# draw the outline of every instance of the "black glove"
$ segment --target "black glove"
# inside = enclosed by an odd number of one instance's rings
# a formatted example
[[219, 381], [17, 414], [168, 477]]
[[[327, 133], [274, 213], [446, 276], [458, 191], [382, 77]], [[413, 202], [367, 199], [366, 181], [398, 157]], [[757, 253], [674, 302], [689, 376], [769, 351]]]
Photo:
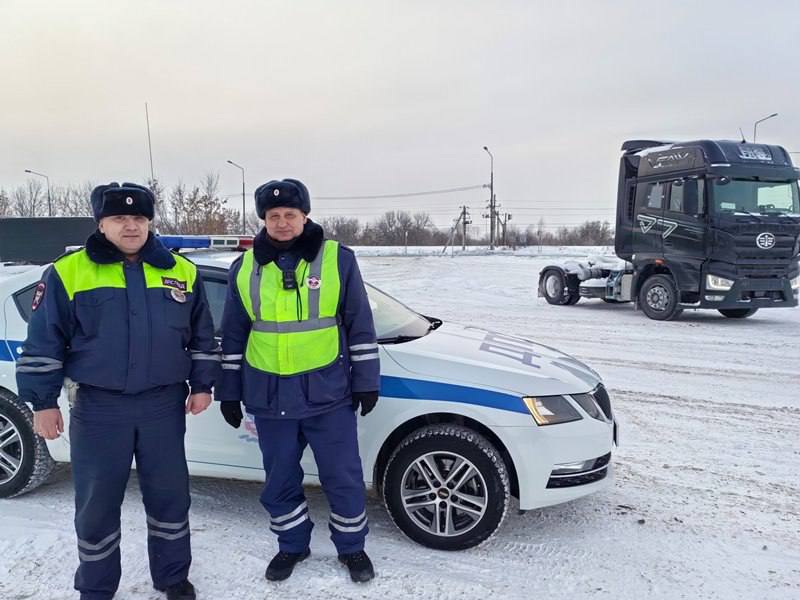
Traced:
[[240, 427], [241, 422], [243, 418], [243, 415], [240, 402], [236, 401], [222, 401], [220, 404], [220, 410], [226, 422], [235, 429]]
[[359, 405], [361, 406], [361, 416], [364, 416], [373, 410], [378, 400], [378, 391], [371, 391], [367, 392], [352, 392], [352, 407], [354, 411], [358, 409]]

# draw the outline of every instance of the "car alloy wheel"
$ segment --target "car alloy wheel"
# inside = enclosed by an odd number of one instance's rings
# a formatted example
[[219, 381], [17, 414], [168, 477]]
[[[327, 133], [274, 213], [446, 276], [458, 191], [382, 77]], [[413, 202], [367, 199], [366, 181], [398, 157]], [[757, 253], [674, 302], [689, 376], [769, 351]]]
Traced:
[[398, 444], [388, 461], [383, 476], [382, 493], [388, 511], [395, 524], [411, 539], [428, 547], [443, 550], [460, 550], [473, 547], [487, 540], [497, 531], [505, 517], [511, 496], [508, 471], [502, 455], [484, 436], [466, 426], [448, 423], [426, 425], [411, 433]]
[[435, 535], [450, 537], [466, 533], [475, 527], [486, 512], [487, 500], [486, 482], [480, 472], [469, 460], [458, 454], [450, 452], [430, 452], [422, 456], [410, 464], [402, 477], [402, 502], [407, 515], [421, 528]]
[[0, 414], [0, 486], [8, 482], [18, 474], [23, 463], [25, 450], [19, 431], [12, 421], [5, 414]]

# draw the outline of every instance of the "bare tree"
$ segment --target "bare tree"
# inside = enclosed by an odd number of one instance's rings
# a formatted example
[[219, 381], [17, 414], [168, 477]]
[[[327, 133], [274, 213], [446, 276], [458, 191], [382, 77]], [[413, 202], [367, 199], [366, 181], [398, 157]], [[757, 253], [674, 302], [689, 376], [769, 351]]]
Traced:
[[42, 192], [42, 185], [40, 181], [32, 179], [28, 179], [25, 185], [17, 187], [12, 192], [12, 211], [14, 215], [22, 217], [33, 217], [38, 216], [40, 208], [46, 201], [46, 197]]
[[7, 194], [4, 189], [0, 189], [0, 216], [10, 216], [11, 212], [11, 202]]
[[91, 216], [92, 212], [90, 200], [91, 192], [93, 185], [89, 182], [76, 186], [59, 187], [52, 190], [52, 196], [53, 214], [57, 216]]
[[[257, 215], [255, 212], [251, 212], [246, 215], [246, 229], [245, 233], [249, 235], [256, 235], [260, 231], [263, 226], [263, 222]], [[239, 212], [239, 218], [239, 223], [241, 218]]]
[[359, 235], [361, 227], [357, 218], [335, 217], [325, 217], [320, 223], [325, 232], [327, 238], [336, 240], [344, 244], [351, 245], [355, 245], [359, 243]]

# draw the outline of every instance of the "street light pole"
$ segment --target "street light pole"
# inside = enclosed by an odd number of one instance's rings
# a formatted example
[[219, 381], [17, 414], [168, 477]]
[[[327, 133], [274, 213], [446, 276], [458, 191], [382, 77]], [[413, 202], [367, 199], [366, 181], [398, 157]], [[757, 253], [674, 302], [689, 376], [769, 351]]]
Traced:
[[245, 172], [244, 168], [231, 160], [227, 160], [227, 164], [228, 163], [240, 169], [242, 176], [242, 235], [246, 234], [246, 228], [245, 205]]
[[490, 250], [494, 250], [495, 215], [495, 199], [493, 189], [493, 156], [487, 146], [483, 146], [483, 149], [490, 155]]
[[48, 216], [52, 217], [52, 205], [50, 185], [49, 181], [49, 177], [45, 174], [34, 171], [29, 169], [25, 169], [25, 172], [31, 174], [46, 178], [47, 187], [48, 209]]
[[754, 122], [754, 128], [753, 143], [756, 143], [757, 128], [758, 124], [774, 117], [778, 116], [778, 113], [773, 113], [765, 117]]

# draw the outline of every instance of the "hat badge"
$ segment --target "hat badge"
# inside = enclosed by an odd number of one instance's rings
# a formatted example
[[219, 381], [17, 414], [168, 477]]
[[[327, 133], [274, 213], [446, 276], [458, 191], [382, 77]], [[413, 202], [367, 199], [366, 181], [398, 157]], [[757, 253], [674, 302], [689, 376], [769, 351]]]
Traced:
[[273, 195], [277, 197], [278, 196], [280, 195], [280, 191], [279, 189], [275, 189], [273, 192]]
[[125, 202], [129, 206], [133, 204], [133, 200], [132, 197], [126, 197]]

